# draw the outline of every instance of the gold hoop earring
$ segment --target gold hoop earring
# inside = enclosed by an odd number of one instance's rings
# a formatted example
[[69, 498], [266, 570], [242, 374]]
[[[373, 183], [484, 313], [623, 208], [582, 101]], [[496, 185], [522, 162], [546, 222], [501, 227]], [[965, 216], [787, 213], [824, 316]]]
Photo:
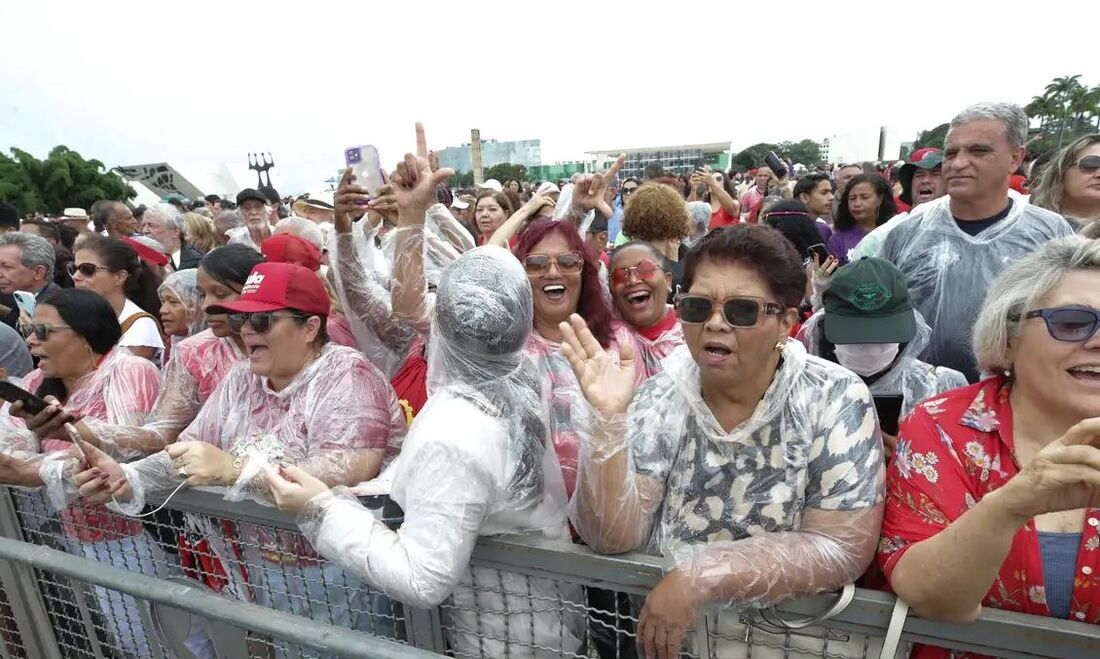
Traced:
[[778, 341], [774, 347], [774, 351], [777, 353], [782, 353], [785, 347], [786, 343], [785, 341]]

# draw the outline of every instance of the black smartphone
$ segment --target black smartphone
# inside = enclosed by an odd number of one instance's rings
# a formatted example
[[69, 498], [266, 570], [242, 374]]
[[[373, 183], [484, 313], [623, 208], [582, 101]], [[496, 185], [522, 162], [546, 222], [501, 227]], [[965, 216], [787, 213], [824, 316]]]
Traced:
[[765, 163], [773, 172], [777, 178], [782, 179], [787, 175], [788, 171], [786, 166], [780, 158], [773, 151], [768, 153], [765, 159]]
[[806, 256], [812, 259], [815, 254], [818, 258], [818, 263], [823, 265], [831, 254], [826, 245], [822, 243], [818, 243], [808, 247]]
[[904, 397], [901, 395], [874, 395], [873, 399], [882, 431], [893, 436], [897, 436]]
[[0, 398], [10, 403], [21, 401], [23, 405], [23, 409], [28, 413], [34, 415], [38, 414], [43, 411], [48, 407], [48, 403], [43, 399], [7, 381], [0, 381]]

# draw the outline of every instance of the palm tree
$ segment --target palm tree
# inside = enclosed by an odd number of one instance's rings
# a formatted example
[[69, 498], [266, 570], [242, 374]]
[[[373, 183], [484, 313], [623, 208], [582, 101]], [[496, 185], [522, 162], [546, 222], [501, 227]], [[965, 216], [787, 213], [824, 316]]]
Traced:
[[1049, 96], [1044, 94], [1043, 96], [1034, 96], [1029, 104], [1025, 107], [1025, 111], [1030, 118], [1039, 120], [1039, 131], [1043, 130], [1056, 112], [1054, 102]]
[[1069, 115], [1073, 90], [1081, 86], [1079, 81], [1081, 74], [1070, 76], [1057, 77], [1046, 85], [1045, 94], [1053, 99], [1060, 110], [1058, 149], [1062, 146], [1064, 137], [1065, 125]]

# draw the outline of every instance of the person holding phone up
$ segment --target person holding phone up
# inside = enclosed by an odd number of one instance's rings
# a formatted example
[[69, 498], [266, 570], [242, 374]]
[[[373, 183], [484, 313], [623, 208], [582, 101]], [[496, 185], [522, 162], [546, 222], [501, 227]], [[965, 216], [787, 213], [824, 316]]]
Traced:
[[882, 259], [867, 257], [841, 268], [832, 275], [822, 296], [824, 308], [817, 311], [803, 326], [799, 336], [808, 352], [840, 364], [861, 377], [871, 390], [879, 416], [886, 455], [892, 455], [896, 445], [899, 421], [922, 401], [968, 384], [965, 377], [957, 370], [929, 365], [916, 358], [930, 341], [931, 330], [917, 311], [913, 309], [904, 275], [892, 264]]

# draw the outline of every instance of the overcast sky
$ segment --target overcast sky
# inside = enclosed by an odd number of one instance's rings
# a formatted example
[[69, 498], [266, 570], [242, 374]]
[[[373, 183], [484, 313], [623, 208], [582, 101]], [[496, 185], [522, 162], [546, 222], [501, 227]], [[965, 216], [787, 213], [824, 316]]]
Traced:
[[39, 156], [61, 143], [112, 166], [162, 161], [182, 163], [243, 160], [246, 151], [272, 151], [288, 194], [314, 188], [340, 166], [345, 146], [375, 143], [387, 163], [414, 146], [413, 121], [423, 120], [433, 149], [469, 142], [469, 128], [480, 128], [483, 139], [541, 138], [544, 163], [579, 158], [586, 150], [732, 140], [735, 149], [761, 141], [816, 139], [862, 127], [892, 126], [908, 140], [970, 103], [982, 100], [1028, 101], [1054, 76], [1081, 73], [1086, 84], [1100, 84], [1095, 28], [1100, 24], [1100, 1], [964, 2], [757, 2], [631, 3], [495, 2], [431, 4], [420, 0], [345, 2], [44, 2], [40, 0], [1, 0], [0, 25], [5, 25], [0, 80], [0, 148], [19, 146]]

